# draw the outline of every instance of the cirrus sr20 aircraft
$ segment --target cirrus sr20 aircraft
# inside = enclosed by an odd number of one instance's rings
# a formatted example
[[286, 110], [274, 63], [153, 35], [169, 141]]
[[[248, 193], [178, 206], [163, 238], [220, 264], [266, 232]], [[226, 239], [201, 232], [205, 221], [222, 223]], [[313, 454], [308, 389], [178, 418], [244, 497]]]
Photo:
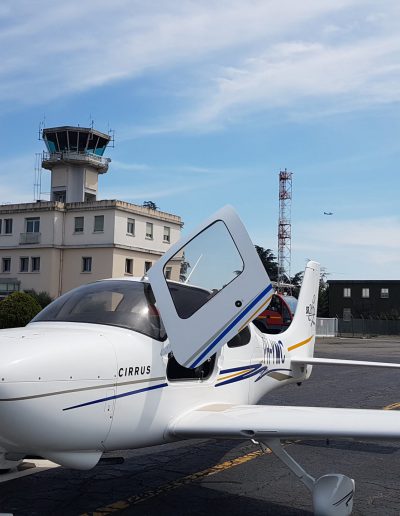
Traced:
[[309, 378], [313, 364], [345, 364], [400, 368], [397, 364], [320, 359], [313, 357], [320, 266], [311, 260], [307, 265], [295, 315], [290, 328], [278, 335], [263, 334], [251, 321], [267, 307], [273, 293], [271, 283], [243, 225], [232, 208], [225, 207], [170, 249], [149, 271], [148, 278], [104, 280], [80, 287], [60, 297], [43, 310], [27, 327], [0, 331], [0, 468], [13, 468], [28, 455], [37, 455], [69, 468], [88, 469], [96, 465], [104, 452], [150, 446], [187, 438], [249, 439], [269, 447], [311, 491], [315, 513], [321, 515], [348, 515], [352, 512], [354, 480], [339, 474], [328, 474], [314, 480], [282, 447], [281, 440], [289, 438], [371, 438], [394, 439], [400, 437], [400, 415], [394, 412], [371, 410], [257, 405], [260, 399], [274, 389], [292, 383], [300, 383]]

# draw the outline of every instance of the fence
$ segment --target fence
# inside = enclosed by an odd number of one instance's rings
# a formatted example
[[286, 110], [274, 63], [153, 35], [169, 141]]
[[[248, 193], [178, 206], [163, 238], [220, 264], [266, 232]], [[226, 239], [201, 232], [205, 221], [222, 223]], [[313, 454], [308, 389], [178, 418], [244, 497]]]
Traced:
[[333, 337], [337, 336], [338, 330], [338, 318], [316, 318], [316, 337]]
[[379, 335], [400, 335], [400, 320], [378, 319], [354, 319], [352, 318], [349, 320], [338, 319], [338, 336], [360, 336], [367, 337]]

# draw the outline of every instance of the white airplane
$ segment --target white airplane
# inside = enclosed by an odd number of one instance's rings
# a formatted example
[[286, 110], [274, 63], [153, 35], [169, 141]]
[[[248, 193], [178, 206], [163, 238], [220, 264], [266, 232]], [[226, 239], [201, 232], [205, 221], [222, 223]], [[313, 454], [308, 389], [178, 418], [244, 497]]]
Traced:
[[[311, 260], [307, 265], [294, 320], [286, 332], [276, 335], [263, 334], [251, 321], [268, 305], [273, 292], [271, 284], [246, 231], [232, 208], [225, 207], [169, 250], [149, 271], [149, 279], [104, 280], [80, 287], [60, 297], [46, 308], [27, 327], [0, 331], [0, 468], [14, 467], [28, 455], [37, 455], [67, 467], [85, 469], [95, 466], [104, 452], [149, 446], [189, 438], [248, 439], [270, 448], [311, 491], [315, 513], [322, 515], [349, 515], [353, 504], [354, 481], [343, 475], [330, 473], [315, 480], [289, 455], [280, 441], [287, 438], [368, 438], [397, 439], [400, 435], [400, 414], [388, 411], [284, 406], [257, 406], [258, 401], [273, 389], [292, 383], [300, 383], [309, 378], [313, 364], [345, 364], [400, 368], [397, 364], [322, 359], [313, 357], [319, 277], [319, 265]], [[166, 281], [164, 271], [178, 270], [183, 262], [187, 265], [180, 281]]]

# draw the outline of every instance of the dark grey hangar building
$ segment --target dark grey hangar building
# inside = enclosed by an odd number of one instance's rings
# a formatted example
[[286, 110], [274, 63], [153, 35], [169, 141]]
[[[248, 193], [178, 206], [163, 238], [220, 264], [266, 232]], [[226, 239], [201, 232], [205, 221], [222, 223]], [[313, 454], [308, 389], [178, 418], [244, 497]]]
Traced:
[[364, 318], [389, 319], [400, 319], [400, 280], [329, 280], [329, 316], [334, 317], [343, 318], [344, 320]]

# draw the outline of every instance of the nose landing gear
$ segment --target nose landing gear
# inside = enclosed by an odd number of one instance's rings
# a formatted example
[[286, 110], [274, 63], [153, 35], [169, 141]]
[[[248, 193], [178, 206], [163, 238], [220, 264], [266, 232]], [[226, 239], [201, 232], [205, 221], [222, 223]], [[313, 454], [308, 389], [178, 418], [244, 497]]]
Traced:
[[316, 479], [307, 473], [287, 452], [282, 446], [279, 439], [268, 439], [258, 444], [267, 446], [306, 486], [312, 493], [314, 513], [317, 516], [349, 516], [352, 512], [355, 487], [355, 483], [353, 479], [341, 474], [328, 474]]
[[2, 474], [6, 473], [11, 470], [16, 470], [21, 463], [25, 455], [14, 454], [2, 452], [0, 454], [0, 474]]

